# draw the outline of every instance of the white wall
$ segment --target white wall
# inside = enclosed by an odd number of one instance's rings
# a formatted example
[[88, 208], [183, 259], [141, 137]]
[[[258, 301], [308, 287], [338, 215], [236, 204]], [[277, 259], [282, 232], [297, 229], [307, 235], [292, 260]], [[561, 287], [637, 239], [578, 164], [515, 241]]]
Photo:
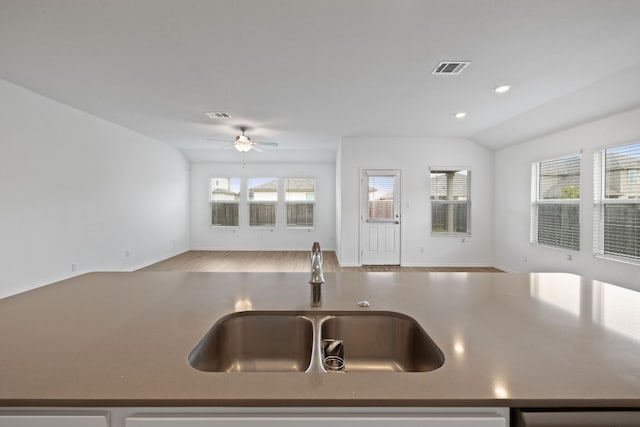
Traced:
[[[640, 109], [631, 111], [599, 120], [541, 138], [496, 151], [494, 161], [495, 167], [494, 246], [495, 262], [498, 267], [511, 271], [553, 271], [572, 272], [588, 277], [640, 290], [638, 279], [640, 267], [636, 265], [598, 258], [592, 255], [593, 243], [593, 152], [608, 146], [640, 141]], [[531, 187], [531, 163], [583, 151], [581, 175], [581, 248], [579, 252], [558, 250], [529, 244]]]
[[188, 165], [181, 153], [170, 147], [108, 122], [58, 103], [0, 79], [0, 298], [88, 271], [105, 270], [128, 270], [188, 250]]
[[342, 259], [341, 253], [342, 243], [341, 245], [342, 229], [342, 219], [341, 215], [342, 205], [342, 142], [340, 142], [337, 150], [336, 159], [335, 190], [335, 216], [336, 226], [335, 237], [336, 235], [335, 249], [338, 260]]
[[[489, 149], [466, 139], [454, 138], [387, 138], [347, 137], [342, 140], [341, 195], [341, 234], [340, 261], [342, 265], [359, 265], [359, 222], [360, 173], [361, 169], [400, 169], [402, 174], [402, 199], [401, 264], [407, 266], [493, 266], [492, 247], [493, 170], [493, 154]], [[431, 236], [428, 177], [430, 167], [462, 167], [471, 169], [471, 236], [467, 238], [447, 236]]]
[[[191, 168], [191, 212], [190, 216], [191, 244], [193, 250], [310, 250], [313, 241], [320, 241], [323, 250], [333, 250], [335, 246], [335, 191], [336, 187], [335, 176], [335, 165], [331, 163], [302, 164], [298, 163], [248, 163], [243, 165], [240, 160], [236, 163], [192, 163]], [[209, 202], [209, 181], [215, 177], [285, 177], [316, 178], [315, 228], [309, 229], [286, 228], [284, 224], [284, 208], [278, 211], [278, 222], [275, 228], [248, 227], [248, 209], [244, 201], [241, 207], [240, 227], [211, 227], [211, 210]]]

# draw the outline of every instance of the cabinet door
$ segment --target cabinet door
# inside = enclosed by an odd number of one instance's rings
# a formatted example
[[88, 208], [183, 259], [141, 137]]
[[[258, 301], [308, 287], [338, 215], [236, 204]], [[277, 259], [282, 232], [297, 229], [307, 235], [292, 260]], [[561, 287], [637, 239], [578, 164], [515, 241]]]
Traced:
[[611, 426], [620, 427], [636, 427], [640, 425], [640, 411], [574, 411], [556, 412], [558, 411], [540, 412], [516, 411], [513, 421], [516, 427], [572, 427], [576, 426], [593, 427], [607, 427]]
[[108, 427], [106, 415], [62, 415], [17, 414], [13, 415], [0, 415], [0, 427]]
[[327, 417], [306, 417], [302, 416], [282, 417], [177, 417], [132, 417], [127, 419], [125, 427], [328, 427], [386, 427], [390, 426], [399, 427], [506, 427], [506, 418], [496, 415], [435, 414], [422, 417], [404, 417], [400, 415], [396, 417], [349, 417], [345, 416]]

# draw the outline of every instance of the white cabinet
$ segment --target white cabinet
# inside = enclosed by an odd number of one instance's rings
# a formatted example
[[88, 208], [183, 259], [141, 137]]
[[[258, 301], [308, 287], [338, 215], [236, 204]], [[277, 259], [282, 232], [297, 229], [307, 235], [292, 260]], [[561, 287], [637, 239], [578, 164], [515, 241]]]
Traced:
[[298, 415], [292, 416], [253, 416], [249, 417], [205, 416], [127, 417], [126, 427], [328, 427], [386, 427], [390, 426], [399, 427], [507, 427], [506, 418], [495, 414], [428, 414], [430, 415], [410, 416], [397, 415], [391, 416], [315, 416], [311, 417]]
[[351, 408], [291, 407], [276, 408], [186, 407], [122, 407], [96, 408], [69, 408], [65, 409], [49, 408], [0, 408], [0, 427], [390, 427], [507, 427], [509, 423], [509, 408], [402, 408], [356, 407]]
[[35, 414], [22, 413], [6, 414], [0, 413], [0, 427], [109, 427], [107, 416], [105, 413], [99, 414], [53, 414], [49, 413]]

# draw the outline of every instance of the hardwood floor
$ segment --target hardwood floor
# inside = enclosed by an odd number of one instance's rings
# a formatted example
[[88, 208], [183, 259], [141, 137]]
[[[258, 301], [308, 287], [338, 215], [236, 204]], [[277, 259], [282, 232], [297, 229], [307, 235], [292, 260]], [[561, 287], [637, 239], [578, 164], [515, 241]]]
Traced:
[[[310, 256], [309, 251], [190, 251], [144, 268], [138, 271], [182, 271], [205, 272], [309, 272]], [[334, 251], [325, 251], [323, 254], [324, 272], [346, 272], [350, 271], [361, 272], [501, 272], [501, 270], [491, 267], [408, 267], [384, 266], [340, 267]]]

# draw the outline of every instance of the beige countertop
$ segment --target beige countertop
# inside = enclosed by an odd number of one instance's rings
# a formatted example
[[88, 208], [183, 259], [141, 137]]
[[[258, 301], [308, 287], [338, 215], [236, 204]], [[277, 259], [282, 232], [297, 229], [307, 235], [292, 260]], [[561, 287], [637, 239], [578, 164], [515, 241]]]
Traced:
[[[195, 371], [187, 362], [187, 355], [218, 319], [233, 312], [247, 310], [309, 310], [308, 273], [168, 273], [90, 273], [0, 301], [0, 406], [372, 406], [505, 406], [640, 407], [640, 293], [568, 274], [452, 273], [326, 273], [322, 306], [318, 311], [355, 310], [396, 311], [415, 318], [444, 353], [445, 365], [434, 371], [422, 373], [218, 373]], [[372, 303], [369, 309], [358, 308], [356, 302], [365, 299]]]

